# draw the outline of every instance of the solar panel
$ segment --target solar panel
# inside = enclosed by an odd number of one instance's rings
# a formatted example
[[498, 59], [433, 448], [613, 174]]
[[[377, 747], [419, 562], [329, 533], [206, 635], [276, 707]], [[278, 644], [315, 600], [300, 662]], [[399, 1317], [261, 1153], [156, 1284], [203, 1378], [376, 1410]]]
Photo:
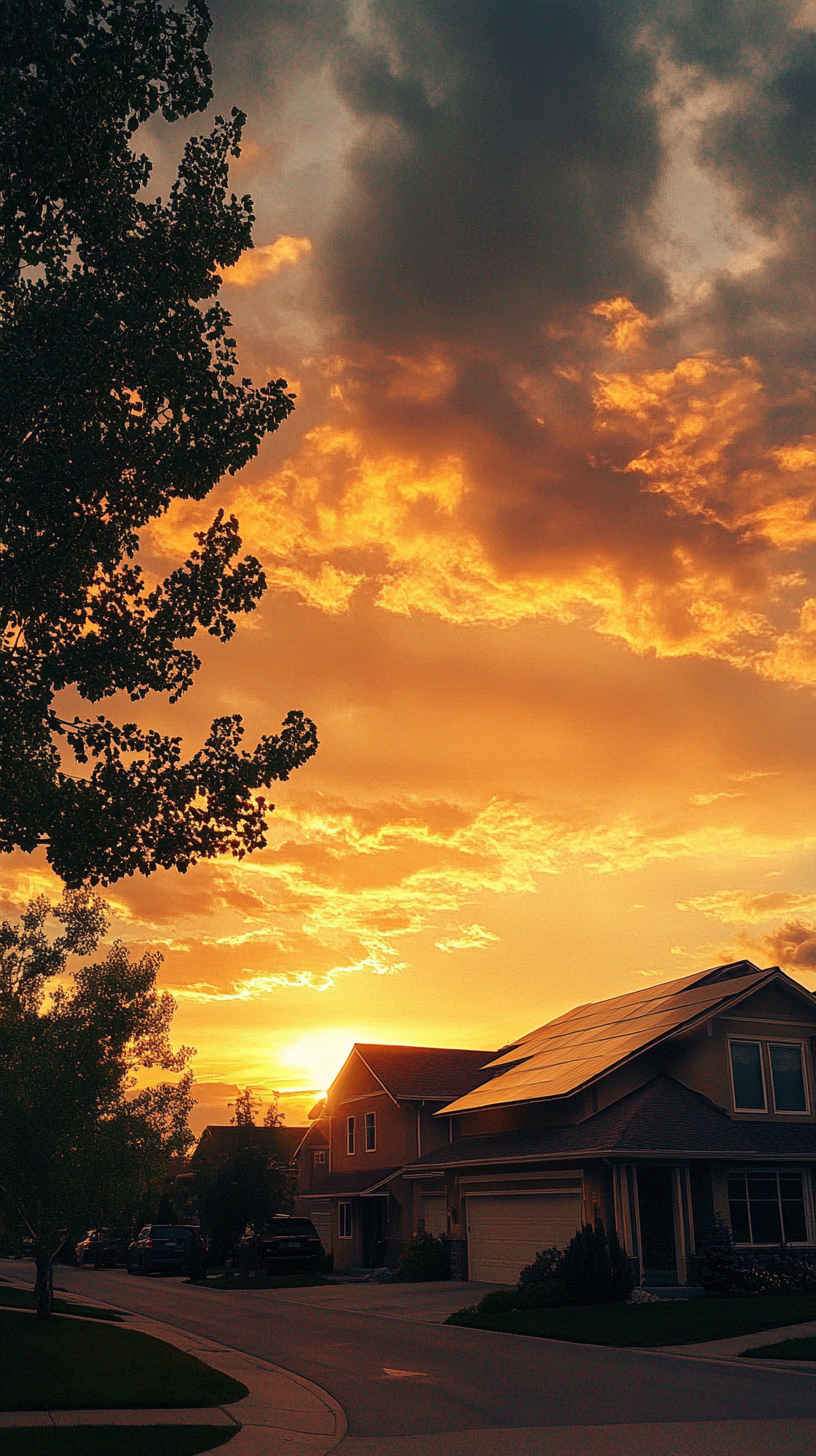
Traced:
[[488, 1082], [479, 1086], [442, 1109], [445, 1113], [568, 1094], [675, 1031], [706, 1017], [706, 1012], [735, 1001], [764, 981], [770, 973], [744, 961], [673, 981], [635, 991], [599, 1003], [582, 1005], [527, 1034], [490, 1064], [489, 1069], [506, 1067]]

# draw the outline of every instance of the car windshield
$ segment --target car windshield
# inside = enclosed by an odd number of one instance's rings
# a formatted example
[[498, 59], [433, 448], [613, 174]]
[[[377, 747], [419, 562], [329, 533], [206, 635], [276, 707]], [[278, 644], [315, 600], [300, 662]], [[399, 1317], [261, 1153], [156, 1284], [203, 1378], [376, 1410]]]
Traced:
[[316, 1236], [316, 1231], [312, 1222], [305, 1219], [292, 1217], [285, 1221], [275, 1222], [272, 1229], [273, 1237], [288, 1237], [294, 1235], [305, 1235]]

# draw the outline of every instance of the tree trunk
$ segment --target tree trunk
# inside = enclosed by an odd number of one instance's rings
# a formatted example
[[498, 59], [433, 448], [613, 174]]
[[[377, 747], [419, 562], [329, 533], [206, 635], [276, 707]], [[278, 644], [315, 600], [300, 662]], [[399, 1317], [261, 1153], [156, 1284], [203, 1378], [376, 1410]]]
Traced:
[[36, 1273], [34, 1292], [37, 1299], [37, 1318], [44, 1320], [50, 1318], [53, 1308], [53, 1257], [48, 1248], [38, 1244], [35, 1249]]

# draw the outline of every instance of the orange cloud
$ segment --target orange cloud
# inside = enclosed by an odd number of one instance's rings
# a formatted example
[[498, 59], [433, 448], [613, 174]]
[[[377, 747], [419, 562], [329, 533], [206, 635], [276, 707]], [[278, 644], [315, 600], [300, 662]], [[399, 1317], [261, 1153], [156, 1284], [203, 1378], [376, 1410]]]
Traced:
[[222, 270], [223, 283], [242, 288], [253, 287], [279, 272], [284, 264], [296, 264], [312, 252], [312, 244], [309, 238], [281, 235], [272, 244], [246, 250], [234, 265]]
[[613, 327], [605, 342], [619, 352], [626, 352], [633, 349], [639, 349], [645, 347], [647, 331], [654, 327], [655, 321], [637, 309], [627, 297], [618, 297], [596, 303], [591, 310], [594, 315], [604, 317], [612, 323]]

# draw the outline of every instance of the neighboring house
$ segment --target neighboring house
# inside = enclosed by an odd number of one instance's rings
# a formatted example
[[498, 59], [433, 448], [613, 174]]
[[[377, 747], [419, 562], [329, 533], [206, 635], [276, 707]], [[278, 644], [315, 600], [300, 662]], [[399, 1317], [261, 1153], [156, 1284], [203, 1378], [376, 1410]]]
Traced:
[[327, 1251], [333, 1251], [335, 1270], [394, 1265], [404, 1244], [420, 1227], [439, 1234], [448, 1230], [444, 1177], [414, 1194], [414, 1184], [401, 1177], [405, 1165], [448, 1142], [450, 1126], [434, 1116], [438, 1109], [486, 1080], [485, 1065], [495, 1057], [495, 1051], [356, 1044], [328, 1091], [325, 1101], [312, 1110], [310, 1127], [297, 1152], [299, 1207], [311, 1215]]
[[738, 1247], [816, 1246], [814, 1210], [816, 998], [776, 967], [764, 970], [742, 961], [572, 1010], [506, 1048], [489, 1069], [490, 1079], [452, 1100], [437, 1115], [441, 1134], [401, 1173], [403, 1183], [413, 1183], [420, 1204], [444, 1186], [455, 1273], [477, 1280], [513, 1282], [538, 1250], [555, 1244], [563, 1247], [581, 1223], [601, 1217], [619, 1236], [645, 1284], [686, 1284], [689, 1261], [719, 1212], [728, 1223]]
[[[256, 1127], [251, 1129], [253, 1144], [269, 1148], [270, 1156], [290, 1167], [296, 1166], [294, 1160], [300, 1145], [309, 1129], [302, 1127], [289, 1127], [282, 1125], [274, 1128]], [[250, 1129], [230, 1124], [226, 1125], [208, 1125], [203, 1131], [190, 1160], [190, 1167], [194, 1170], [197, 1159], [209, 1153], [224, 1157], [236, 1150]]]

